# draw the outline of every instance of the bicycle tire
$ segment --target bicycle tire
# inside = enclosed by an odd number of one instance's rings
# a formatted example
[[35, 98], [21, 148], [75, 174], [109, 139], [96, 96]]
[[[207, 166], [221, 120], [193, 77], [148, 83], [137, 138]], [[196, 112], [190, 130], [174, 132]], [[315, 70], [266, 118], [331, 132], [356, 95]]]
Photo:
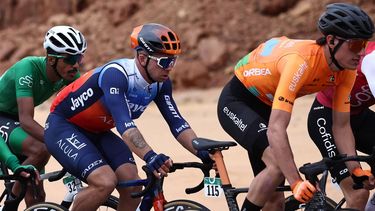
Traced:
[[169, 211], [210, 211], [210, 209], [199, 203], [194, 201], [181, 199], [182, 200], [175, 200], [167, 202], [164, 206], [164, 210]]
[[24, 211], [41, 211], [39, 210], [48, 211], [69, 211], [66, 208], [58, 204], [50, 202], [40, 202], [42, 203], [38, 203], [30, 207], [25, 209]]
[[[294, 196], [290, 196], [285, 199], [285, 211], [292, 211], [305, 210], [304, 207], [304, 203], [302, 203], [295, 199]], [[337, 204], [335, 201], [328, 197], [325, 197], [326, 201], [327, 211], [332, 211], [336, 209]]]

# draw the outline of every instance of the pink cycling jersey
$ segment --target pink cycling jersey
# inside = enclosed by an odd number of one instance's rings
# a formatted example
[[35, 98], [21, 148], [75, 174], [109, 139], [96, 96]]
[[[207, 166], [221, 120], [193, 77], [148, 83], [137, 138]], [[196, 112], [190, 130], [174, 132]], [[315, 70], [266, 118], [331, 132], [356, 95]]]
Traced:
[[[357, 68], [357, 75], [356, 80], [351, 92], [351, 100], [350, 98], [351, 106], [351, 114], [357, 114], [369, 107], [375, 104], [375, 99], [373, 94], [375, 91], [375, 46], [375, 42], [369, 42]], [[334, 91], [334, 87], [329, 87], [329, 88], [319, 92], [317, 95], [317, 100], [324, 106], [332, 108], [332, 98]]]

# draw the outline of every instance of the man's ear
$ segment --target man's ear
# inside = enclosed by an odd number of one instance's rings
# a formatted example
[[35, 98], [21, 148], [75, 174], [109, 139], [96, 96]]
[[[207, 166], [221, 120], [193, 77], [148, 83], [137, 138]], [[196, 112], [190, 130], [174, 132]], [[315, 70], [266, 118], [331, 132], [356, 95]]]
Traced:
[[139, 62], [142, 66], [145, 66], [147, 62], [147, 55], [146, 55], [143, 53], [139, 53], [141, 52], [137, 53], [137, 58]]
[[326, 38], [330, 46], [333, 47], [335, 44], [335, 37], [332, 35], [328, 35]]
[[53, 66], [56, 62], [56, 58], [51, 56], [47, 56], [47, 61], [50, 66]]

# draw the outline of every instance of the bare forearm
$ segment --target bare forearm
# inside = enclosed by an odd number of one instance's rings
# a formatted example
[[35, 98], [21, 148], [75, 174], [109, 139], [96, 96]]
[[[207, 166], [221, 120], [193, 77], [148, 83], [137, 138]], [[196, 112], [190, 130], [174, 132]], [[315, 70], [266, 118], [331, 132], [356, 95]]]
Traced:
[[[338, 127], [333, 126], [332, 128], [335, 141], [337, 147], [340, 154], [354, 155], [358, 154], [356, 152], [355, 141], [351, 128], [352, 127]], [[360, 166], [361, 165], [357, 162], [346, 162], [347, 166], [351, 172], [354, 168], [355, 168]]]
[[44, 142], [44, 128], [37, 122], [33, 119], [25, 120], [20, 119], [20, 124], [24, 131], [28, 134], [32, 136], [38, 140], [42, 142]]
[[181, 133], [177, 138], [178, 142], [185, 148], [191, 152], [192, 154], [196, 154], [196, 150], [193, 148], [192, 144], [192, 140], [198, 137], [196, 136], [195, 132], [191, 129], [187, 129]]
[[267, 135], [269, 140], [270, 148], [271, 149], [277, 164], [280, 169], [290, 184], [292, 184], [296, 181], [301, 179], [294, 161], [294, 157], [289, 143], [286, 131], [275, 131], [269, 130]]
[[139, 157], [142, 159], [143, 159], [145, 154], [152, 149], [147, 143], [140, 132], [137, 128], [131, 128], [124, 132], [124, 133], [122, 136], [122, 138], [128, 146], [132, 152], [133, 152]]

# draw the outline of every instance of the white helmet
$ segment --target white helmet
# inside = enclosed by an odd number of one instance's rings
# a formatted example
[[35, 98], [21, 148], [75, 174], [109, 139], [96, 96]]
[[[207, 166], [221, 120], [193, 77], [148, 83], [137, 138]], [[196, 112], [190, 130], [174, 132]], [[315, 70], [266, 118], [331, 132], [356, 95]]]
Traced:
[[54, 52], [59, 53], [65, 53], [73, 55], [81, 54], [85, 54], [84, 53], [87, 47], [87, 44], [85, 39], [81, 32], [77, 30], [70, 26], [54, 26], [47, 32], [45, 36], [43, 45], [45, 49], [52, 49]]

